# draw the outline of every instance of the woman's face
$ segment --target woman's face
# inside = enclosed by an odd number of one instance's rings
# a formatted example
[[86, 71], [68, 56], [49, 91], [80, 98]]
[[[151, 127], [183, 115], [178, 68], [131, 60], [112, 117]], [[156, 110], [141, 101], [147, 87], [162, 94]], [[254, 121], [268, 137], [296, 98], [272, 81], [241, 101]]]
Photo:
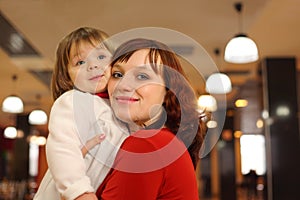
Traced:
[[128, 123], [134, 122], [139, 125], [150, 123], [152, 118], [156, 117], [160, 114], [166, 91], [160, 68], [158, 74], [154, 72], [152, 68], [149, 64], [149, 59], [148, 57], [149, 49], [143, 49], [135, 52], [126, 63], [124, 62], [117, 62], [112, 68], [112, 75], [108, 83], [108, 90], [110, 97], [111, 105], [117, 117], [121, 120]]

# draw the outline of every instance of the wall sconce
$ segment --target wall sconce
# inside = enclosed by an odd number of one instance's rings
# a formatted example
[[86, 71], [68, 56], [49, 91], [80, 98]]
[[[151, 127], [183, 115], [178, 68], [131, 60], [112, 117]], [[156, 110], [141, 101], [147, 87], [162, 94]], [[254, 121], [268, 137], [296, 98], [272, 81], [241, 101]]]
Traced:
[[[224, 58], [227, 62], [240, 64], [253, 62], [258, 60], [259, 56], [258, 55], [258, 50], [256, 45], [254, 41], [247, 36], [246, 34], [242, 33], [241, 32], [241, 27], [240, 28], [240, 33], [238, 34], [233, 38], [229, 41], [225, 48], [225, 51]], [[242, 6], [242, 4], [243, 3], [239, 2], [234, 4], [234, 6], [239, 15], [241, 16]], [[240, 17], [240, 26], [243, 26]]]
[[[3, 102], [2, 105], [2, 110], [3, 112], [12, 113], [22, 113], [24, 110], [24, 105], [22, 99], [16, 95], [11, 95], [7, 97], [6, 97]], [[17, 79], [17, 75], [13, 75], [12, 78], [14, 85]]]

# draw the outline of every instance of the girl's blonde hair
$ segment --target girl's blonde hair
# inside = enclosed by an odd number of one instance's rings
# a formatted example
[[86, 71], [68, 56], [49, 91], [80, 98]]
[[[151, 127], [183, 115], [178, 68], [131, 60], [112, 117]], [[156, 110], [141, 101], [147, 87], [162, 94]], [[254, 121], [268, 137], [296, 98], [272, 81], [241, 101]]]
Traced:
[[65, 92], [74, 88], [74, 84], [71, 79], [68, 72], [68, 67], [70, 60], [70, 51], [72, 46], [75, 45], [75, 48], [78, 49], [81, 42], [87, 42], [94, 46], [102, 45], [105, 48], [112, 51], [111, 45], [108, 45], [106, 40], [109, 36], [104, 32], [95, 28], [87, 27], [82, 27], [75, 30], [64, 37], [58, 45], [56, 52], [56, 57], [55, 64], [52, 76], [51, 86], [52, 96], [55, 101], [60, 95], [61, 95]]

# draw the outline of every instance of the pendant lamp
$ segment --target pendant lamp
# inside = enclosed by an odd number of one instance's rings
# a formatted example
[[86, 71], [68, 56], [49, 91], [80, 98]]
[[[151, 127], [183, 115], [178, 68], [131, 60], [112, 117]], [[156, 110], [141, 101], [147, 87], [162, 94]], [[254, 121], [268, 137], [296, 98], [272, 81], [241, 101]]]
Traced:
[[[22, 113], [24, 109], [24, 105], [22, 99], [16, 95], [13, 94], [5, 98], [2, 104], [2, 110], [3, 112], [12, 113]], [[12, 78], [13, 82], [14, 85], [17, 79], [17, 75], [13, 75]]]
[[47, 115], [44, 111], [40, 109], [35, 109], [37, 110], [33, 110], [29, 115], [28, 122], [32, 125], [42, 125], [47, 123]]
[[14, 139], [17, 137], [17, 129], [15, 127], [11, 126], [7, 127], [6, 127], [4, 131], [4, 136], [5, 138]]
[[[224, 57], [225, 61], [232, 63], [241, 64], [253, 62], [258, 60], [259, 56], [257, 47], [254, 41], [248, 37], [245, 33], [242, 33], [241, 28], [241, 27], [240, 28], [240, 33], [236, 34], [228, 43], [225, 48], [225, 50]], [[242, 7], [243, 6], [241, 2], [239, 2], [234, 4], [234, 7], [240, 16], [241, 15]], [[241, 18], [240, 20], [240, 26], [241, 26]]]
[[211, 112], [213, 112], [217, 110], [217, 103], [216, 99], [211, 95], [206, 94], [202, 95], [198, 98], [198, 108], [200, 112], [206, 111]]
[[[206, 86], [205, 88], [206, 92], [210, 93], [211, 94], [226, 94], [232, 91], [232, 84], [230, 78], [224, 73], [216, 72], [212, 74], [211, 74], [206, 81]], [[217, 47], [214, 52], [217, 58], [219, 57], [220, 51]]]
[[215, 73], [211, 75], [210, 75], [206, 81], [206, 89], [205, 87], [206, 92], [213, 94], [226, 94], [232, 91], [232, 87], [230, 78], [225, 74], [223, 73]]
[[[28, 120], [29, 124], [34, 125], [42, 125], [47, 123], [48, 118], [46, 112], [41, 109], [36, 109], [32, 111], [29, 115]], [[38, 95], [36, 96], [36, 97], [39, 102], [41, 97], [42, 96]]]

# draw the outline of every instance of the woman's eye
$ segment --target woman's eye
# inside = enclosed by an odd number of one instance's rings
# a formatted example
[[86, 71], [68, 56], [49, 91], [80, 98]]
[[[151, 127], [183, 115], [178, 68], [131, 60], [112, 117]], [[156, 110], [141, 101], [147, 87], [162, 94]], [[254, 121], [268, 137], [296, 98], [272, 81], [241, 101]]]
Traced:
[[137, 74], [137, 79], [142, 80], [148, 80], [149, 79], [148, 75], [144, 74], [139, 74], [138, 76]]
[[113, 72], [112, 75], [113, 78], [119, 78], [123, 77], [122, 73], [118, 72]]
[[86, 62], [84, 61], [78, 61], [76, 64], [76, 66], [82, 65]]

